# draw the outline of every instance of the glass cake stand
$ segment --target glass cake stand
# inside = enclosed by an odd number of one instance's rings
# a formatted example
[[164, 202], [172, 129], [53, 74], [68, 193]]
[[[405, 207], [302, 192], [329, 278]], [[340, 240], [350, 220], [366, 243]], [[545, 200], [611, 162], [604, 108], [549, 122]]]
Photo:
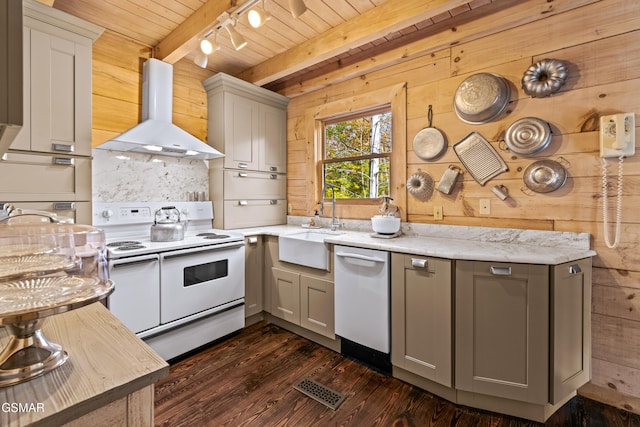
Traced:
[[11, 279], [0, 283], [0, 325], [4, 326], [10, 336], [9, 340], [0, 355], [0, 386], [13, 385], [47, 373], [60, 366], [67, 360], [68, 355], [60, 345], [47, 340], [41, 330], [42, 325], [46, 317], [79, 308], [107, 297], [115, 289], [112, 280], [104, 280], [98, 277], [71, 275], [60, 273], [55, 275], [26, 277]]

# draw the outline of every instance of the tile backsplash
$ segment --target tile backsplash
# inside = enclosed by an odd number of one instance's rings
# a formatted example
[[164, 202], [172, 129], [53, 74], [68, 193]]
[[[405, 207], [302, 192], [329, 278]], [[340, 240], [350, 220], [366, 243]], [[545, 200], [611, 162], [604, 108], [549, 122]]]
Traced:
[[94, 149], [92, 164], [92, 196], [94, 202], [116, 202], [159, 201], [180, 201], [187, 200], [189, 192], [203, 192], [208, 196], [209, 191], [208, 170], [208, 161], [149, 155], [145, 154]]

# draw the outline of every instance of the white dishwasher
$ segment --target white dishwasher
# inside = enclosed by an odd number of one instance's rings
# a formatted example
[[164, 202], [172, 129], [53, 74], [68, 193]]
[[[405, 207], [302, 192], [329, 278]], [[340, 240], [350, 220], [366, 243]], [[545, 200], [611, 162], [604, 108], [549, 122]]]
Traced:
[[353, 357], [376, 369], [386, 372], [391, 371], [390, 356], [390, 254], [385, 251], [358, 248], [335, 245], [334, 252], [335, 334], [341, 337], [341, 353]]

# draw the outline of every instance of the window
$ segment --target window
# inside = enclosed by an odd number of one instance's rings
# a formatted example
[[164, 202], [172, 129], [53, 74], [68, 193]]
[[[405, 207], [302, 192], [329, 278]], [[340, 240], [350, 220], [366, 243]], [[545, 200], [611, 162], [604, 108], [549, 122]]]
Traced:
[[323, 180], [325, 190], [324, 197], [331, 197], [331, 190], [326, 184], [333, 186], [336, 198], [341, 199], [375, 199], [390, 194], [390, 161], [392, 150], [392, 113], [390, 107], [385, 108], [336, 119], [328, 119], [323, 122], [323, 151], [322, 168]]

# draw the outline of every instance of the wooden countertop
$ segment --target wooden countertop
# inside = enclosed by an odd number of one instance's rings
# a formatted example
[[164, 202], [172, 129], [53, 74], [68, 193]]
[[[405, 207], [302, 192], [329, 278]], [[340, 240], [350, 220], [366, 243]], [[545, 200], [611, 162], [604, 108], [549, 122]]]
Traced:
[[[47, 339], [63, 346], [70, 357], [64, 365], [45, 375], [17, 385], [0, 388], [0, 426], [7, 427], [34, 425], [45, 425], [58, 426], [124, 397], [131, 393], [149, 385], [168, 375], [169, 368], [167, 363], [109, 312], [101, 303], [95, 303], [78, 309], [46, 318], [42, 330]], [[10, 404], [33, 404], [34, 411], [13, 412]], [[0, 344], [4, 347], [8, 341], [7, 331], [0, 328]]]

